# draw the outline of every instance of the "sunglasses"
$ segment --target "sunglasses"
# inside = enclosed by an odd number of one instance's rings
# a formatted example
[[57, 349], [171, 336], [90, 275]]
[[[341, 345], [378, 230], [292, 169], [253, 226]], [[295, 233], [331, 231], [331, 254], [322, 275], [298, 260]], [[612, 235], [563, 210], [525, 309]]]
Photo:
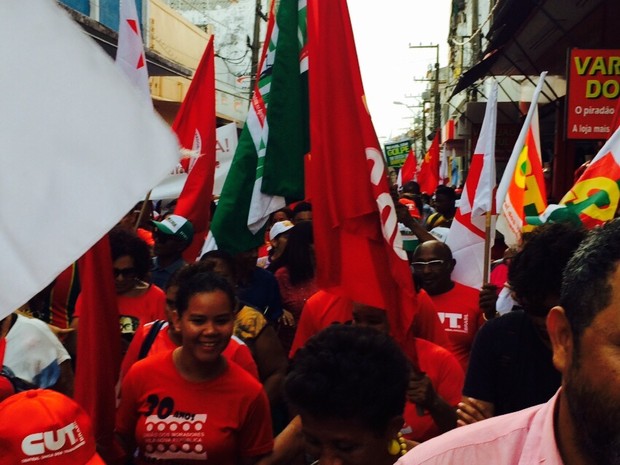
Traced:
[[125, 268], [121, 269], [117, 268], [113, 268], [113, 273], [115, 278], [122, 276], [125, 278], [130, 277], [135, 275], [136, 271], [137, 270], [133, 267], [129, 268]]
[[414, 270], [419, 271], [423, 270], [426, 266], [433, 270], [437, 270], [441, 268], [444, 264], [446, 260], [432, 260], [430, 261], [421, 261], [413, 262], [412, 261], [411, 266]]

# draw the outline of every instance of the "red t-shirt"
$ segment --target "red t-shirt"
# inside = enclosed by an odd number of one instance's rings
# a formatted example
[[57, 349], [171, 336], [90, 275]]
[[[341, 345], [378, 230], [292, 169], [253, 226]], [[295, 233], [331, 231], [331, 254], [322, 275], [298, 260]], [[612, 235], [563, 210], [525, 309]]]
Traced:
[[[226, 348], [222, 353], [223, 356], [236, 363], [257, 379], [258, 379], [258, 370], [255, 362], [249, 349], [244, 342], [235, 336], [232, 336], [230, 341]], [[129, 369], [137, 361], [143, 343], [151, 329], [154, 322], [149, 322], [139, 328], [131, 342], [122, 362], [121, 368], [120, 379], [122, 380]], [[162, 325], [149, 350], [146, 356], [153, 356], [160, 353], [171, 351], [177, 347], [171, 339], [168, 333], [170, 328], [167, 322]]]
[[51, 292], [49, 323], [63, 329], [69, 327], [73, 314], [79, 290], [79, 276], [76, 263], [75, 262], [57, 276]]
[[420, 290], [417, 295], [418, 305], [417, 312], [412, 325], [412, 332], [415, 337], [424, 339], [432, 342], [450, 351], [453, 349], [449, 338], [438, 315], [433, 301], [428, 294], [424, 290]]
[[[121, 333], [135, 333], [140, 325], [159, 319], [166, 319], [165, 308], [166, 297], [164, 292], [158, 287], [151, 284], [145, 293], [136, 297], [130, 297], [121, 295], [117, 295], [117, 303], [121, 328]], [[77, 301], [74, 317], [79, 318], [84, 310], [82, 297], [80, 296]]]
[[484, 322], [483, 313], [479, 306], [479, 290], [460, 284], [455, 282], [451, 290], [441, 294], [430, 296], [435, 306], [437, 313], [450, 340], [453, 354], [457, 357], [465, 373], [466, 372], [471, 348], [475, 335]]
[[308, 339], [323, 329], [334, 323], [343, 323], [352, 319], [352, 303], [349, 299], [327, 292], [323, 290], [319, 290], [308, 299], [305, 304], [301, 313], [301, 317], [297, 323], [297, 328], [289, 355], [291, 359], [299, 348], [303, 347]]
[[[159, 319], [166, 319], [165, 311], [166, 299], [164, 291], [154, 285], [150, 285], [147, 292], [137, 297], [130, 297], [122, 295], [117, 295], [117, 302], [122, 332], [135, 333], [140, 325]], [[127, 326], [131, 324], [131, 329]]]
[[[320, 289], [307, 300], [298, 323], [296, 334], [288, 357], [292, 359], [296, 351], [305, 344], [308, 339], [326, 327], [334, 323], [343, 323], [352, 320], [352, 303], [349, 299], [332, 294]], [[433, 302], [425, 291], [421, 290], [418, 294], [418, 309], [412, 325], [412, 331], [415, 336], [429, 340], [451, 351], [451, 343], [437, 315]]]
[[501, 290], [504, 286], [507, 281], [508, 277], [508, 265], [504, 263], [500, 263], [491, 270], [490, 275], [490, 283], [497, 287], [497, 294], [498, 296]]
[[409, 199], [405, 198], [399, 198], [399, 203], [406, 206], [411, 217], [415, 218], [416, 219], [420, 219], [421, 215], [416, 205], [414, 200]]
[[[429, 377], [437, 394], [450, 405], [456, 407], [460, 401], [464, 380], [464, 373], [454, 355], [444, 348], [423, 339], [416, 338], [414, 342], [420, 369]], [[439, 435], [440, 431], [429, 412], [425, 411], [422, 416], [418, 416], [416, 405], [408, 401], [405, 405], [404, 417], [405, 421], [401, 431], [406, 438], [419, 442], [425, 441]]]
[[116, 432], [127, 441], [135, 441], [138, 449], [137, 465], [151, 464], [155, 461], [161, 465], [192, 465], [197, 464], [238, 465], [240, 457], [253, 457], [269, 453], [273, 448], [273, 443], [269, 402], [260, 383], [236, 364], [230, 363], [222, 374], [211, 380], [200, 382], [192, 382], [185, 379], [178, 373], [172, 358], [172, 352], [165, 352], [139, 361], [132, 366], [122, 382], [120, 403], [116, 417]]

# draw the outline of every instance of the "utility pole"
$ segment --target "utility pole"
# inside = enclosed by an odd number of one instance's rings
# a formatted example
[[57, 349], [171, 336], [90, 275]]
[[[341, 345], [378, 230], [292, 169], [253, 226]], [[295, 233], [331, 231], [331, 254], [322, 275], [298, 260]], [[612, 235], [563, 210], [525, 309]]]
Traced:
[[255, 13], [255, 17], [253, 35], [252, 44], [249, 43], [249, 36], [248, 39], [248, 45], [251, 50], [251, 69], [250, 82], [249, 101], [251, 102], [255, 86], [259, 76], [257, 76], [258, 70], [258, 65], [260, 50], [260, 21], [261, 19], [266, 22], [268, 18], [262, 11], [262, 0], [256, 0]]
[[441, 105], [439, 91], [439, 44], [431, 44], [429, 45], [409, 45], [409, 48], [416, 49], [427, 49], [434, 48], [436, 51], [436, 58], [434, 66], [434, 79], [428, 81], [434, 81], [433, 85], [434, 103], [433, 128], [434, 129], [433, 133], [440, 129], [441, 123]]

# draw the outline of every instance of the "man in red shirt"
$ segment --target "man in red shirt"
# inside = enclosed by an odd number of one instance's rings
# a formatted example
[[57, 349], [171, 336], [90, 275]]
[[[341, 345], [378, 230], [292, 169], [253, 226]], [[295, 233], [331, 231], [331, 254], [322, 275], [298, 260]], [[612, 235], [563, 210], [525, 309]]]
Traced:
[[[353, 301], [347, 298], [320, 289], [308, 299], [305, 303], [289, 355], [291, 360], [297, 350], [303, 346], [309, 338], [330, 325], [336, 323], [344, 323], [352, 321]], [[418, 295], [418, 304], [417, 313], [412, 324], [411, 331], [412, 335], [432, 342], [449, 350], [451, 349], [450, 342], [438, 318], [432, 302], [426, 292], [422, 291]]]
[[450, 340], [453, 352], [461, 364], [464, 372], [466, 372], [471, 347], [476, 333], [484, 322], [484, 315], [479, 306], [479, 290], [452, 281], [451, 274], [456, 262], [453, 258], [450, 248], [444, 243], [434, 240], [424, 242], [418, 246], [414, 253], [412, 266], [417, 284], [428, 293], [435, 306], [437, 313]]

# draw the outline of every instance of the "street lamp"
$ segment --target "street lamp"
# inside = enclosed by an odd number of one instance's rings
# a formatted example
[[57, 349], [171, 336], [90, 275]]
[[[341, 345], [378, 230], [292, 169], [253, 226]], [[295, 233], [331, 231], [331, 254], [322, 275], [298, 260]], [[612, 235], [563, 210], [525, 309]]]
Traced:
[[400, 101], [393, 101], [393, 104], [406, 107], [407, 109], [411, 111], [412, 115], [414, 118], [414, 124], [416, 123], [415, 118], [416, 114], [412, 108], [422, 108], [422, 137], [420, 137], [421, 144], [423, 153], [426, 152], [426, 141], [424, 137], [424, 133], [426, 130], [426, 123], [425, 110], [424, 106], [425, 100], [422, 105], [418, 105], [412, 106], [406, 104]]
[[400, 101], [393, 101], [393, 104], [397, 105], [404, 106], [409, 109], [414, 108], [413, 106], [410, 106]]

